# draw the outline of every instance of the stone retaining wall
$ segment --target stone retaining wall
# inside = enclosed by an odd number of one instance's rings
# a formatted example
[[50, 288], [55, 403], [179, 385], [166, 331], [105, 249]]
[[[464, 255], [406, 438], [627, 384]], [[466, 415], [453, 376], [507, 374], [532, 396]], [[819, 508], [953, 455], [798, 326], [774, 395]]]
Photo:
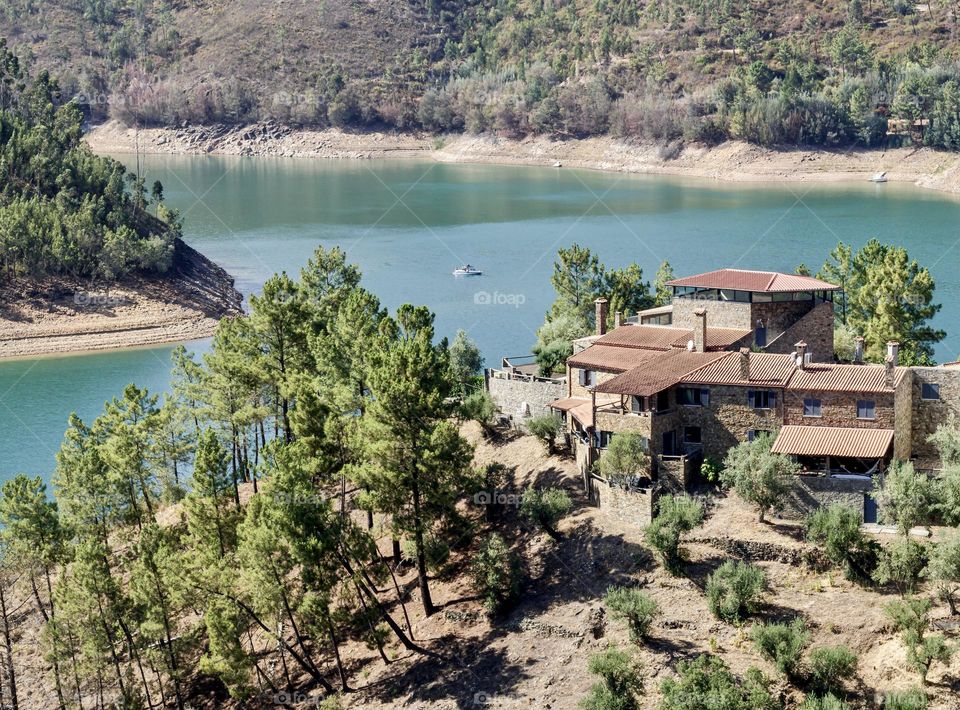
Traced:
[[486, 381], [488, 390], [492, 398], [501, 412], [512, 417], [517, 423], [522, 425], [523, 419], [520, 415], [520, 408], [525, 403], [529, 406], [531, 418], [553, 412], [548, 405], [556, 400], [566, 397], [567, 391], [565, 382], [551, 382], [535, 380], [510, 379], [493, 376], [488, 374]]
[[781, 515], [785, 519], [802, 519], [818, 508], [839, 502], [858, 511], [862, 518], [864, 507], [864, 496], [873, 489], [873, 479], [846, 479], [824, 476], [802, 475], [796, 477], [795, 486]]
[[620, 519], [642, 527], [648, 525], [652, 520], [656, 494], [654, 489], [627, 490], [614, 486], [608, 485], [606, 481], [596, 476], [590, 476], [590, 482], [592, 498], [599, 502], [599, 507], [610, 512], [615, 516]]

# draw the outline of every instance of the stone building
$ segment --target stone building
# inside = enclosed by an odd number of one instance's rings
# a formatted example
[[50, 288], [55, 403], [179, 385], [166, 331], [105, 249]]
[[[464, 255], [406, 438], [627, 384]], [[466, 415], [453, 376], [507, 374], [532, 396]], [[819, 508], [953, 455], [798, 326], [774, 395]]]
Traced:
[[818, 280], [785, 274], [724, 270], [673, 281], [674, 295], [670, 310], [656, 309], [657, 325], [642, 313], [633, 322], [604, 331], [606, 301], [598, 301], [598, 333], [577, 343], [567, 366], [566, 395], [549, 405], [564, 416], [569, 437], [586, 484], [594, 487], [592, 467], [615, 434], [629, 430], [642, 434], [651, 456], [650, 478], [637, 484], [665, 490], [684, 489], [696, 479], [703, 458], [722, 459], [730, 448], [761, 433], [776, 434], [773, 451], [793, 456], [804, 468], [791, 509], [797, 516], [830, 500], [860, 501], [868, 521], [876, 510], [870, 495], [873, 476], [880, 475], [892, 459], [915, 460], [920, 467], [934, 468], [937, 454], [927, 440], [938, 424], [960, 414], [960, 367], [899, 368], [897, 343], [889, 343], [886, 364], [862, 364], [862, 340], [855, 364], [833, 363], [833, 296], [838, 288]]

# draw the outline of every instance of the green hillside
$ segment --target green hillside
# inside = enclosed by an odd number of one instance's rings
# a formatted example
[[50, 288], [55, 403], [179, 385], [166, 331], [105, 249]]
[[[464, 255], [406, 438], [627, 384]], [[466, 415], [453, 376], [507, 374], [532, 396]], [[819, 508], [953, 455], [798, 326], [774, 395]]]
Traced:
[[[145, 125], [276, 120], [291, 124], [489, 132], [515, 137], [536, 133], [571, 137], [602, 133], [666, 140], [718, 141], [731, 136], [763, 144], [878, 145], [891, 141], [921, 143], [953, 149], [960, 147], [960, 92], [957, 33], [960, 5], [953, 0], [917, 5], [906, 0], [831, 2], [772, 0], [681, 0], [638, 2], [627, 0], [340, 0], [275, 2], [187, 0], [1, 0], [0, 32], [20, 54], [60, 75], [67, 91], [81, 96], [91, 119], [116, 118]], [[887, 136], [888, 118], [899, 119], [898, 136]]]

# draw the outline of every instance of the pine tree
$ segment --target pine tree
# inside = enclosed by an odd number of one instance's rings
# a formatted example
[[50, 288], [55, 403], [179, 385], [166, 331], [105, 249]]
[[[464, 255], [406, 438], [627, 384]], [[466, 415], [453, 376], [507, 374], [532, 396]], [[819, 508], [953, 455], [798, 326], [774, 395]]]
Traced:
[[395, 536], [408, 535], [415, 545], [420, 590], [425, 614], [430, 615], [436, 610], [430, 595], [426, 561], [426, 540], [437, 525], [453, 514], [457, 497], [472, 486], [469, 465], [473, 451], [447, 419], [450, 412], [446, 400], [451, 391], [448, 354], [444, 345], [433, 344], [433, 316], [424, 307], [401, 306], [391, 327], [394, 337], [379, 354], [371, 373], [372, 402], [364, 415], [363, 430], [366, 452], [365, 461], [358, 471], [358, 479], [369, 493], [362, 498], [371, 507], [391, 516], [391, 526]]

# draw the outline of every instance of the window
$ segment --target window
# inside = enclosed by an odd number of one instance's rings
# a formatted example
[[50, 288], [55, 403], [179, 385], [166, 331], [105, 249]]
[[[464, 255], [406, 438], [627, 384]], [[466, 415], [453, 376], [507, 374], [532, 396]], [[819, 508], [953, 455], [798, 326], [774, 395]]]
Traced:
[[645, 398], [638, 396], [630, 396], [630, 411], [634, 413], [641, 413], [645, 411], [644, 400]]
[[748, 402], [751, 407], [755, 409], [772, 409], [776, 407], [776, 392], [764, 390], [748, 390]]
[[923, 400], [940, 400], [940, 384], [924, 383], [923, 382], [921, 396]]
[[706, 406], [709, 402], [709, 390], [704, 388], [680, 388], [678, 391], [678, 403], [684, 406]]
[[584, 386], [590, 386], [594, 384], [595, 377], [594, 376], [594, 372], [589, 370], [584, 369], [580, 371], [579, 378], [579, 383]]
[[760, 436], [771, 433], [765, 430], [748, 430], [747, 435], [748, 441], [752, 442], [753, 441]]
[[607, 448], [613, 435], [613, 432], [607, 431], [598, 431], [596, 434], [597, 447], [603, 449]]
[[767, 330], [763, 321], [758, 321], [755, 330], [755, 345], [759, 347], [765, 347], [767, 344]]
[[702, 432], [701, 427], [692, 426], [684, 427], [684, 442], [690, 444], [702, 444]]
[[812, 398], [805, 398], [803, 406], [803, 417], [822, 417], [822, 407], [820, 399]]
[[669, 398], [669, 392], [665, 390], [657, 393], [656, 408], [657, 411], [666, 411], [670, 409]]
[[859, 400], [857, 403], [857, 418], [862, 419], [872, 420], [876, 418], [875, 406], [875, 401], [871, 400]]

